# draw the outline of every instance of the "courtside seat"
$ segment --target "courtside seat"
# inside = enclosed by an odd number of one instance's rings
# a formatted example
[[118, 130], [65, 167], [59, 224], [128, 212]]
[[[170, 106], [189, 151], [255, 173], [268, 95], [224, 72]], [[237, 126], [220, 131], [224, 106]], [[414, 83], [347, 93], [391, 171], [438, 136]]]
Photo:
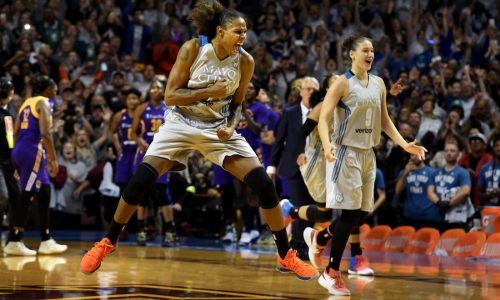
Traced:
[[496, 232], [498, 233], [491, 234], [487, 239], [480, 251], [480, 255], [481, 257], [492, 258], [500, 258], [500, 232]]
[[414, 253], [427, 254], [431, 254], [436, 246], [440, 239], [440, 234], [438, 230], [434, 228], [421, 228], [415, 233], [404, 249], [404, 253]]
[[450, 255], [454, 245], [458, 239], [466, 234], [464, 230], [460, 228], [455, 228], [457, 229], [450, 229], [444, 232], [441, 236], [438, 243], [437, 244], [434, 251], [437, 255]]
[[364, 244], [364, 240], [369, 232], [371, 231], [371, 227], [367, 224], [366, 223], [360, 226], [360, 242], [362, 246]]
[[366, 250], [381, 250], [382, 246], [390, 232], [391, 232], [391, 228], [389, 226], [385, 225], [377, 225], [372, 228], [364, 238], [362, 242], [361, 243], [362, 248]]
[[390, 232], [382, 246], [382, 251], [393, 252], [402, 252], [406, 245], [409, 240], [411, 239], [415, 232], [415, 228], [411, 226], [399, 226]]
[[477, 231], [475, 232], [469, 232], [464, 235], [458, 239], [455, 243], [451, 252], [451, 256], [460, 257], [479, 256], [481, 248], [484, 244], [486, 240], [486, 233]]

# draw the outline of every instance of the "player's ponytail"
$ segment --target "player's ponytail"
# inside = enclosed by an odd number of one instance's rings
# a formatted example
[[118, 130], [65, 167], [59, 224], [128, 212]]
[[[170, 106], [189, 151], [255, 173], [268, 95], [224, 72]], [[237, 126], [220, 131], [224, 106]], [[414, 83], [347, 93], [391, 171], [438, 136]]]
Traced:
[[193, 22], [199, 35], [206, 35], [210, 39], [215, 38], [217, 31], [217, 26], [225, 27], [227, 23], [236, 18], [243, 18], [243, 16], [238, 12], [232, 9], [226, 9], [218, 0], [198, 0], [186, 19]]

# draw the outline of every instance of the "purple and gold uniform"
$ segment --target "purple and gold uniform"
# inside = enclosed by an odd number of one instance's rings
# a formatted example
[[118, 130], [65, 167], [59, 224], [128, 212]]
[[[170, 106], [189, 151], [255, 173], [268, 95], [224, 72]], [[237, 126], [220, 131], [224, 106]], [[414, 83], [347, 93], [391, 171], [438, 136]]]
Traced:
[[[274, 131], [278, 123], [279, 119], [279, 114], [273, 109], [268, 107], [266, 110], [267, 114], [267, 121], [262, 125], [265, 125], [267, 130], [272, 131]], [[271, 153], [272, 145], [262, 144], [261, 145], [262, 160], [264, 167], [265, 167], [269, 166], [269, 162], [271, 157]]]
[[20, 127], [17, 140], [12, 151], [12, 159], [15, 167], [19, 173], [20, 179], [21, 189], [30, 192], [39, 192], [42, 184], [50, 184], [46, 169], [46, 162], [45, 149], [43, 145], [42, 137], [40, 132], [39, 119], [40, 116], [36, 109], [37, 104], [41, 101], [49, 101], [52, 110], [52, 104], [47, 97], [37, 96], [25, 100], [19, 111], [18, 116], [20, 123]]
[[[141, 116], [141, 121], [140, 126], [142, 139], [149, 144], [151, 144], [153, 140], [154, 134], [157, 132], [164, 121], [164, 115], [168, 108], [163, 101], [159, 107], [154, 107], [150, 101]], [[135, 171], [144, 158], [145, 152], [141, 151], [137, 149], [134, 161], [134, 171]], [[167, 183], [168, 172], [158, 178], [157, 183]]]
[[129, 115], [126, 109], [121, 110], [121, 116], [118, 127], [118, 135], [121, 145], [122, 151], [116, 161], [115, 183], [120, 185], [128, 183], [132, 176], [133, 172], [134, 161], [137, 150], [137, 143], [132, 138], [132, 128], [133, 116]]

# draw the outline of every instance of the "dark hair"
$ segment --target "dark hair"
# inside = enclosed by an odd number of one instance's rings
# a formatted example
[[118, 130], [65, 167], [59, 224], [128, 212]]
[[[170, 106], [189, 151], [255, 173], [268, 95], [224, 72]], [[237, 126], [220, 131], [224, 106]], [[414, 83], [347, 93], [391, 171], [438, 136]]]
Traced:
[[140, 98], [142, 97], [141, 92], [137, 89], [132, 87], [125, 91], [125, 95], [128, 96], [130, 94], [134, 94]]
[[152, 80], [152, 81], [147, 91], [147, 94], [145, 96], [145, 101], [150, 101], [151, 99], [150, 94], [151, 88], [154, 84], [158, 83], [158, 84], [162, 85], [162, 88], [165, 88], [165, 86], [164, 82], [156, 77]]
[[326, 89], [330, 88], [330, 81], [333, 77], [338, 76], [337, 74], [333, 73], [332, 73], [325, 77], [325, 78], [322, 83], [322, 90], [324, 90], [325, 95], [326, 93]]
[[45, 75], [38, 74], [34, 76], [30, 79], [30, 84], [32, 88], [32, 93], [34, 96], [41, 95], [46, 91], [49, 87], [56, 86], [56, 83], [49, 77]]
[[324, 100], [324, 97], [325, 95], [322, 90], [318, 90], [317, 92], [316, 90], [312, 92], [310, 96], [310, 104], [313, 109], [317, 104], [318, 104]]
[[4, 77], [0, 78], [0, 100], [3, 100], [7, 98], [9, 94], [10, 91], [14, 90], [14, 86], [12, 82], [12, 81]]
[[198, 0], [186, 19], [193, 22], [200, 35], [206, 35], [209, 39], [213, 39], [216, 35], [216, 29], [218, 25], [224, 27], [231, 21], [238, 18], [244, 18], [242, 14], [235, 10], [231, 9], [226, 9], [218, 0]]
[[368, 41], [372, 42], [371, 39], [368, 38], [363, 36], [350, 36], [346, 38], [345, 38], [342, 43], [342, 47], [346, 52], [347, 50], [347, 57], [351, 60], [349, 55], [349, 51], [355, 51], [358, 45], [363, 41]]
[[496, 143], [496, 142], [500, 141], [500, 134], [497, 133], [496, 135], [495, 133], [491, 139], [491, 146], [494, 147]]

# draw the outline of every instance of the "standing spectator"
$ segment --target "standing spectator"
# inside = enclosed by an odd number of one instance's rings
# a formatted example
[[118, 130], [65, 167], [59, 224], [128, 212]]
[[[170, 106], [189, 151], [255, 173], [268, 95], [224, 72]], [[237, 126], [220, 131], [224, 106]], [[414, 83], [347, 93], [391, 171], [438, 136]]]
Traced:
[[478, 192], [477, 187], [478, 174], [482, 167], [493, 160], [493, 156], [486, 151], [487, 145], [487, 141], [485, 137], [482, 133], [473, 131], [469, 136], [468, 140], [470, 145], [470, 152], [466, 153], [462, 156], [458, 162], [458, 164], [468, 170], [471, 177], [471, 192], [470, 194], [473, 201], [474, 206], [477, 207], [480, 205], [480, 201]]
[[288, 54], [281, 56], [279, 65], [269, 73], [269, 90], [277, 95], [281, 101], [285, 101], [287, 91], [292, 81], [297, 77], [291, 57]]
[[396, 186], [396, 194], [402, 196], [404, 209], [403, 210], [403, 220], [404, 224], [412, 226], [417, 229], [424, 227], [432, 227], [443, 231], [444, 217], [440, 212], [438, 207], [427, 198], [427, 192], [428, 186], [434, 176], [435, 170], [425, 164], [425, 162], [412, 155], [409, 162], [406, 165], [404, 169], [400, 172]]
[[152, 63], [156, 66], [156, 70], [158, 74], [162, 74], [168, 77], [172, 68], [180, 48], [179, 48], [178, 44], [173, 41], [171, 37], [171, 33], [170, 29], [167, 25], [162, 31], [161, 40], [153, 46], [152, 58]]
[[148, 49], [148, 47], [150, 51], [151, 44], [150, 46], [152, 31], [152, 29], [148, 26], [144, 24], [144, 15], [142, 10], [137, 8], [133, 12], [132, 21], [127, 20], [129, 18], [128, 14], [131, 4], [128, 4], [124, 10], [125, 37], [123, 42], [123, 48], [124, 52], [131, 55], [135, 61], [145, 61]]
[[478, 196], [480, 201], [478, 206], [500, 206], [500, 135], [497, 134], [492, 138], [494, 159], [493, 161], [486, 164], [481, 168], [478, 176], [477, 185]]
[[43, 19], [37, 26], [39, 31], [42, 35], [42, 41], [49, 44], [52, 49], [58, 49], [59, 43], [62, 38], [63, 32], [61, 23], [57, 16], [57, 12], [53, 8], [46, 6], [43, 11]]
[[427, 197], [438, 207], [440, 212], [444, 217], [446, 224], [444, 229], [455, 228], [462, 228], [466, 229], [466, 223], [468, 218], [474, 214], [474, 210], [469, 196], [471, 189], [471, 179], [469, 174], [466, 169], [458, 165], [458, 158], [460, 154], [459, 146], [455, 143], [450, 142], [445, 144], [444, 149], [446, 163], [444, 167], [437, 170], [429, 184], [427, 192]]
[[[439, 129], [441, 128], [442, 122], [438, 116], [433, 113], [435, 104], [433, 98], [429, 98], [424, 101], [422, 105], [422, 116], [419, 128], [415, 138], [430, 149], [432, 149], [437, 137]], [[430, 90], [425, 92], [433, 93]]]
[[[53, 220], [58, 218], [59, 222], [55, 222], [56, 227], [65, 230], [81, 230], [80, 223], [83, 208], [82, 199], [75, 192], [76, 188], [84, 181], [87, 175], [87, 168], [84, 163], [78, 160], [76, 156], [75, 146], [71, 141], [67, 141], [63, 145], [59, 159], [58, 159], [60, 166], [65, 168], [67, 172], [67, 176], [66, 180], [57, 184], [53, 183], [51, 186], [51, 197], [50, 206], [54, 216]], [[59, 218], [55, 217], [59, 215]]]
[[144, 69], [141, 80], [133, 82], [133, 86], [139, 90], [140, 91], [140, 95], [139, 99], [143, 99], [147, 98], [150, 86], [151, 86], [156, 78], [155, 67], [153, 64], [147, 64]]

